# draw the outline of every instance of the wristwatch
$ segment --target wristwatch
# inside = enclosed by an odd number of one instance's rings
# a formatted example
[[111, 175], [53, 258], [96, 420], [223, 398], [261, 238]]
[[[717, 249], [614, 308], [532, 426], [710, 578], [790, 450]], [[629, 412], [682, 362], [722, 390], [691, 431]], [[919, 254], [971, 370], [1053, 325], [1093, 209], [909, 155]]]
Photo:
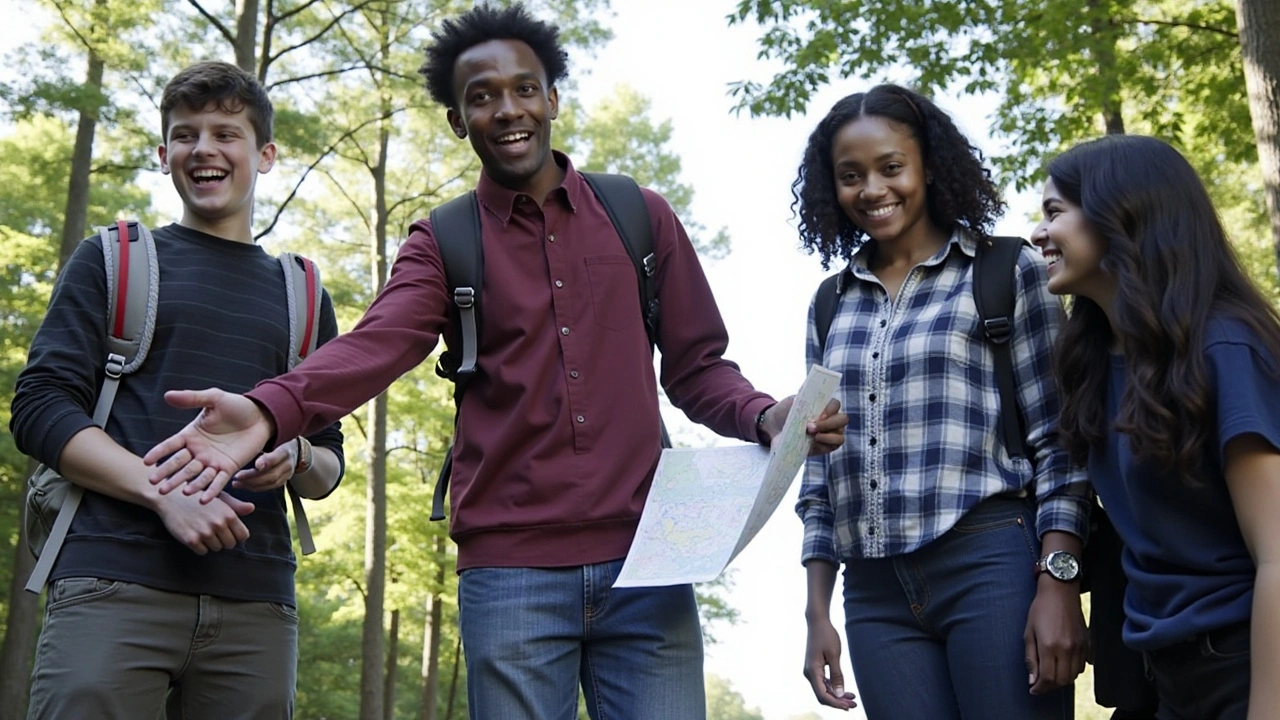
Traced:
[[309, 441], [300, 436], [296, 438], [298, 449], [297, 459], [294, 470], [294, 475], [299, 475], [307, 472], [312, 468], [313, 462], [313, 449]]
[[1080, 569], [1080, 560], [1069, 551], [1059, 550], [1050, 553], [1039, 560], [1035, 565], [1036, 575], [1045, 572], [1055, 579], [1064, 582], [1071, 582], [1079, 579]]

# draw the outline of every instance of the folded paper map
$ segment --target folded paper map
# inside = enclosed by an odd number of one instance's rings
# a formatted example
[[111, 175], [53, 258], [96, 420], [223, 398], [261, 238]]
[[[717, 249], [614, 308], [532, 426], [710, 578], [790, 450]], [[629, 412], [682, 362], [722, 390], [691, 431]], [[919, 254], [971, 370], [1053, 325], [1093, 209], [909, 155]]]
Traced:
[[634, 540], [614, 587], [662, 586], [714, 580], [760, 531], [788, 491], [809, 452], [811, 441], [804, 428], [819, 416], [838, 386], [840, 375], [815, 364], [799, 391], [782, 430], [768, 448], [757, 445], [695, 449], [666, 449], [662, 453]]

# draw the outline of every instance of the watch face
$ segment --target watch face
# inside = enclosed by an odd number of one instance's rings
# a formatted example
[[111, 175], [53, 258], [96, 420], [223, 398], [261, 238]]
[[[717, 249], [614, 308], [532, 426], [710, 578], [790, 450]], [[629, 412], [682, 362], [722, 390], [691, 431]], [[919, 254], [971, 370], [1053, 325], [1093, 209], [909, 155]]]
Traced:
[[1055, 551], [1046, 558], [1046, 570], [1055, 578], [1066, 581], [1074, 580], [1079, 572], [1079, 561], [1070, 553], [1063, 551]]

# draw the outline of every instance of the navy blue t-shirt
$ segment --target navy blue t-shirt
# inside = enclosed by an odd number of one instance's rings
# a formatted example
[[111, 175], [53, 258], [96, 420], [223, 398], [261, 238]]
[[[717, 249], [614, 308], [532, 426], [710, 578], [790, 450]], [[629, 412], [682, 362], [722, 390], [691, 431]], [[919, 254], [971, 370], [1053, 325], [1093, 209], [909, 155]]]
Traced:
[[[1189, 486], [1174, 473], [1163, 472], [1133, 458], [1127, 437], [1113, 430], [1108, 434], [1107, 447], [1090, 452], [1089, 474], [1109, 517], [1126, 545], [1121, 561], [1130, 581], [1125, 600], [1126, 622], [1123, 634], [1126, 645], [1145, 652], [1250, 618], [1256, 568], [1242, 537], [1225, 480], [1222, 456], [1229, 439], [1255, 432], [1280, 449], [1280, 386], [1272, 359], [1248, 327], [1233, 319], [1214, 319], [1207, 328], [1205, 342], [1206, 374], [1215, 403], [1213, 446], [1205, 448], [1205, 462], [1196, 487]], [[1113, 355], [1107, 402], [1109, 419], [1116, 418], [1126, 380], [1123, 356]]]

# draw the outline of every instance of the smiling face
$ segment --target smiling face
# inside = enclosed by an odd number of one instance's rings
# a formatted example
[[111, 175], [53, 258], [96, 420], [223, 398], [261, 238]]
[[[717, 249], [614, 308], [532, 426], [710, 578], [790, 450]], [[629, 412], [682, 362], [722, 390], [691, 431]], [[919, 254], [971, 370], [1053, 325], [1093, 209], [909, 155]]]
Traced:
[[1048, 264], [1048, 289], [1055, 294], [1072, 294], [1085, 296], [1106, 307], [1114, 291], [1114, 280], [1101, 268], [1101, 260], [1105, 253], [1105, 243], [1091, 226], [1081, 207], [1064, 197], [1051, 179], [1046, 183], [1043, 193], [1043, 219], [1032, 234], [1032, 242], [1040, 248]]
[[548, 86], [545, 69], [532, 49], [525, 42], [514, 40], [493, 40], [471, 47], [459, 56], [454, 67], [454, 88], [459, 107], [448, 111], [450, 125], [459, 137], [468, 138], [489, 177], [505, 187], [541, 199], [560, 182], [560, 174], [551, 151], [551, 122], [558, 113], [558, 96], [555, 88]]
[[837, 201], [847, 217], [870, 237], [881, 243], [897, 242], [916, 243], [939, 234], [928, 216], [927, 197], [928, 177], [920, 145], [907, 129], [880, 117], [865, 114], [840, 128], [832, 140], [832, 155]]
[[167, 140], [158, 150], [162, 171], [170, 175], [184, 206], [181, 225], [223, 238], [252, 243], [251, 225], [254, 191], [257, 175], [271, 170], [276, 154], [276, 146], [269, 142], [258, 148], [256, 136], [246, 110], [231, 113], [214, 102], [201, 111], [178, 106], [170, 114]]

